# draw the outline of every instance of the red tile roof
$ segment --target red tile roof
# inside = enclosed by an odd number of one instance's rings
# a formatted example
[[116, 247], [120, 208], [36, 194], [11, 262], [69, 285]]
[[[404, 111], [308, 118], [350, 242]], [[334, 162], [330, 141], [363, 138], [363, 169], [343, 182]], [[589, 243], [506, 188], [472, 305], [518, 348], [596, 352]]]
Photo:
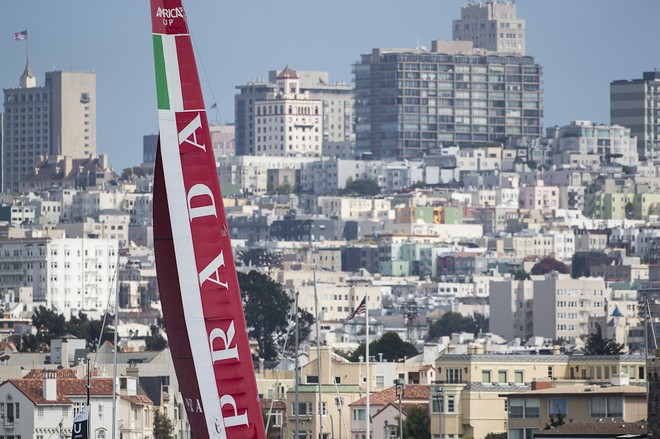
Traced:
[[50, 374], [55, 373], [58, 379], [78, 379], [77, 371], [74, 369], [32, 369], [23, 377], [26, 379], [42, 379], [45, 372]]
[[120, 398], [135, 404], [139, 404], [146, 405], [153, 404], [153, 403], [150, 398], [149, 398], [145, 395], [120, 395]]
[[[402, 399], [402, 403], [410, 403], [413, 401], [429, 401], [429, 385], [409, 384], [404, 387]], [[377, 392], [370, 393], [370, 405], [375, 405], [385, 406], [391, 403], [398, 402], [398, 397], [396, 394], [396, 389], [393, 387]], [[350, 406], [362, 406], [366, 405], [366, 396], [350, 404]]]
[[[13, 385], [35, 404], [72, 404], [70, 397], [75, 396], [82, 396], [86, 395], [87, 389], [86, 390], [87, 382], [85, 379], [57, 379], [57, 398], [54, 400], [47, 400], [44, 398], [43, 383], [43, 379], [26, 378], [21, 379], [13, 379], [8, 381]], [[94, 396], [111, 396], [113, 387], [111, 378], [94, 378], [91, 383], [90, 395]]]

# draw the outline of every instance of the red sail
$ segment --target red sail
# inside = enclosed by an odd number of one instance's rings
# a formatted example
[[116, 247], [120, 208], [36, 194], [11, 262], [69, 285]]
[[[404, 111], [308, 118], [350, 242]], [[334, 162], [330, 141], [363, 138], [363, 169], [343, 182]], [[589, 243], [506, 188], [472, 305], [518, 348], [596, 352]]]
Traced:
[[265, 438], [265, 433], [235, 266], [198, 75], [184, 11], [180, 0], [151, 0], [160, 135], [154, 182], [154, 230], [156, 265], [163, 312], [171, 352], [193, 435], [196, 439], [207, 438]]

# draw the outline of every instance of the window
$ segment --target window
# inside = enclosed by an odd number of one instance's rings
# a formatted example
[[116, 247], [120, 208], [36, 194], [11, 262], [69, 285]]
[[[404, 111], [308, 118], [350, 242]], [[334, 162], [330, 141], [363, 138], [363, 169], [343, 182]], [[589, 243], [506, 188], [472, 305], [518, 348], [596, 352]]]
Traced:
[[450, 413], [454, 413], [455, 411], [455, 396], [453, 395], [448, 395], [447, 398], [447, 412]]
[[507, 371], [499, 371], [498, 374], [498, 382], [501, 383], [507, 383], [508, 381], [508, 376]]
[[459, 368], [451, 368], [445, 370], [445, 374], [446, 382], [450, 384], [457, 384], [462, 382], [462, 374], [463, 370]]
[[307, 384], [317, 384], [319, 383], [318, 376], [307, 376], [306, 380], [307, 382]]
[[597, 397], [590, 399], [590, 416], [594, 418], [611, 417], [623, 417], [623, 399], [620, 397]]
[[526, 418], [530, 419], [535, 418], [539, 418], [540, 414], [540, 400], [537, 398], [509, 398], [509, 418]]
[[376, 386], [377, 388], [381, 388], [384, 387], [384, 376], [380, 375], [377, 375], [376, 378]]
[[[311, 416], [313, 412], [312, 409], [312, 403], [310, 402], [299, 402], [298, 405], [298, 415], [305, 416]], [[292, 405], [292, 413], [294, 416], [296, 415], [295, 404], [294, 402]]]
[[565, 416], [567, 415], [567, 400], [563, 398], [551, 398], [549, 401], [549, 415], [552, 416], [562, 415]]
[[353, 409], [353, 420], [356, 421], [364, 421], [366, 418], [366, 410], [364, 409]]
[[[20, 419], [20, 406], [18, 402], [8, 402], [6, 403], [0, 403], [0, 417], [4, 425], [13, 425], [16, 420]], [[10, 395], [6, 399], [11, 400]]]
[[482, 383], [491, 383], [491, 371], [489, 370], [486, 370], [482, 371]]
[[553, 366], [548, 366], [547, 371], [547, 375], [549, 378], [553, 378]]
[[324, 416], [328, 414], [327, 411], [327, 404], [324, 400], [322, 403], [321, 401], [321, 412], [322, 416]]
[[525, 428], [527, 429], [519, 428], [514, 429], [509, 429], [508, 434], [508, 439], [533, 439], [535, 432], [536, 434], [540, 429], [530, 428]]
[[517, 384], [523, 384], [524, 382], [524, 376], [523, 371], [515, 371], [514, 374], [514, 382]]

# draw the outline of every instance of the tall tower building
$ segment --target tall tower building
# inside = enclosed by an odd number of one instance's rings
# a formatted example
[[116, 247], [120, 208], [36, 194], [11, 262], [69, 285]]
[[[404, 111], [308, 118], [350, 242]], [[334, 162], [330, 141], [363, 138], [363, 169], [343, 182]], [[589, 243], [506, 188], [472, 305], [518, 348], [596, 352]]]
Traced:
[[484, 1], [471, 1], [461, 8], [461, 19], [453, 20], [453, 40], [472, 41], [475, 47], [505, 54], [525, 55], [525, 20], [517, 18], [516, 4], [507, 0], [488, 0]]
[[510, 138], [540, 137], [542, 132], [543, 98], [541, 87], [542, 70], [532, 57], [494, 54], [483, 49], [474, 49], [471, 41], [434, 41], [431, 49], [374, 49], [371, 53], [363, 54], [360, 61], [354, 65], [356, 102], [356, 153], [370, 154], [375, 158], [408, 158], [421, 157], [432, 149], [447, 145], [466, 143], [500, 143]]
[[39, 156], [55, 155], [65, 155], [75, 158], [84, 158], [96, 154], [96, 73], [86, 72], [70, 72], [58, 71], [46, 73], [45, 85], [38, 88], [36, 79], [27, 62], [26, 67], [20, 79], [20, 87], [4, 89], [4, 130], [1, 177], [3, 191], [17, 191], [20, 179], [33, 170], [36, 161]]
[[[354, 142], [355, 138], [353, 127], [353, 104], [354, 92], [350, 85], [342, 83], [330, 83], [328, 72], [306, 71], [295, 71], [288, 69], [295, 73], [299, 85], [298, 94], [300, 98], [320, 101], [320, 109], [319, 114], [321, 118], [319, 138], [324, 148], [330, 144]], [[235, 141], [236, 155], [260, 155], [269, 153], [257, 150], [257, 142], [263, 142], [263, 132], [259, 132], [255, 122], [257, 107], [262, 102], [268, 100], [281, 93], [278, 77], [284, 73], [285, 69], [281, 71], [270, 71], [268, 80], [252, 81], [245, 85], [236, 86], [239, 92], [235, 97]]]
[[643, 160], [660, 160], [660, 72], [654, 71], [652, 72], [644, 72], [641, 79], [627, 80], [616, 80], [610, 83], [610, 113], [611, 123], [622, 125], [631, 129], [631, 136], [637, 137], [638, 156]]

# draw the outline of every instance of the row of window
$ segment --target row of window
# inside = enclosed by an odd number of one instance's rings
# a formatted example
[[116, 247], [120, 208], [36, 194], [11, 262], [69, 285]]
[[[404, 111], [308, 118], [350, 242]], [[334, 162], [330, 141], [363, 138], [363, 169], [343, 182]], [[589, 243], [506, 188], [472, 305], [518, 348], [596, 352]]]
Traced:
[[[594, 397], [589, 399], [590, 411], [590, 417], [595, 418], [602, 418], [606, 417], [615, 418], [619, 418], [623, 417], [623, 397]], [[539, 419], [540, 415], [540, 398], [509, 398], [508, 405], [509, 418]], [[564, 398], [552, 398], [548, 400], [548, 412], [550, 416], [555, 416], [559, 415], [566, 416], [568, 413], [568, 400]]]

